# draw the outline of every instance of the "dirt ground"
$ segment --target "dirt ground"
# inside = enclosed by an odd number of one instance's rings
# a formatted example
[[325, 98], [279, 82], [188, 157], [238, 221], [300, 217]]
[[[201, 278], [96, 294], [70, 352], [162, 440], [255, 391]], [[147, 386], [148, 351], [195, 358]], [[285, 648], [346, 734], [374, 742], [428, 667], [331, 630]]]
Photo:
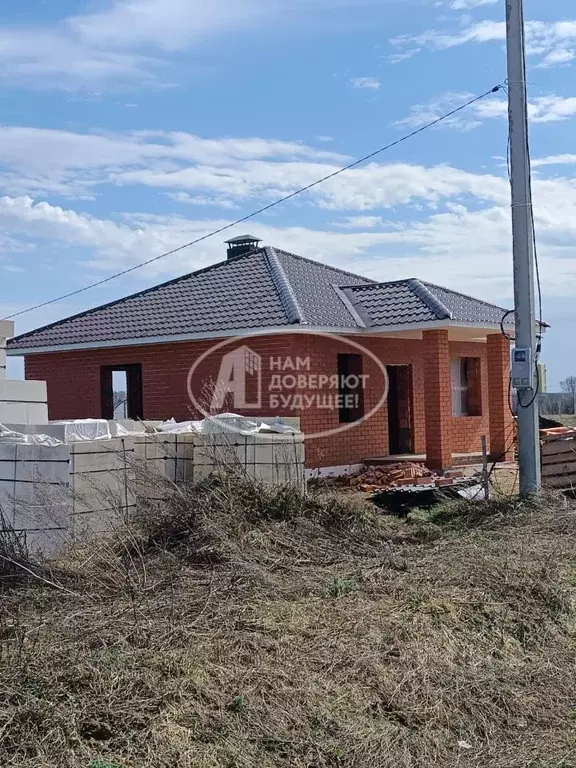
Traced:
[[495, 494], [500, 497], [509, 497], [518, 494], [519, 490], [519, 475], [518, 466], [504, 465], [506, 466], [496, 467], [491, 477], [491, 485]]
[[[4, 768], [574, 768], [576, 753], [576, 620], [576, 505], [558, 496], [529, 504], [509, 499], [475, 503], [460, 501], [414, 512], [405, 520], [381, 514], [359, 499], [269, 491], [240, 481], [216, 480], [177, 494], [169, 504], [140, 511], [141, 517], [111, 540], [101, 538], [40, 574], [43, 582], [16, 568], [0, 578], [0, 765]], [[495, 473], [496, 482], [504, 482], [504, 471]]]

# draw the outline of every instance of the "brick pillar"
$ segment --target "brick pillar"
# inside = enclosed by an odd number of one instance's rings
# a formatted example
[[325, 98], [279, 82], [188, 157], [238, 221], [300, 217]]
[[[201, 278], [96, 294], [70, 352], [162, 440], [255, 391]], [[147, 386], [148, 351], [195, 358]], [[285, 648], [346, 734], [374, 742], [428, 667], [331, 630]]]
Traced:
[[426, 439], [427, 465], [434, 469], [449, 469], [452, 465], [452, 448], [451, 444], [452, 430], [451, 381], [448, 330], [430, 330], [423, 332], [424, 388], [426, 427]]
[[493, 459], [502, 461], [511, 460], [513, 456], [513, 450], [514, 420], [509, 405], [510, 349], [509, 341], [499, 332], [498, 334], [487, 335], [488, 388], [489, 397], [490, 452]]

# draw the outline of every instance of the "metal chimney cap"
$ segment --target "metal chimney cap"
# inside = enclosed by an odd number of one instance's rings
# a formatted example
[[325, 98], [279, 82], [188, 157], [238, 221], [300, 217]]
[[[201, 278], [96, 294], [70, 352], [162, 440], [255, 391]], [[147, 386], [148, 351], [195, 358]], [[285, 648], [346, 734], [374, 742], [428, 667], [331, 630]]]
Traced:
[[225, 243], [230, 245], [243, 244], [251, 242], [257, 242], [255, 243], [262, 242], [260, 238], [247, 234], [228, 239]]

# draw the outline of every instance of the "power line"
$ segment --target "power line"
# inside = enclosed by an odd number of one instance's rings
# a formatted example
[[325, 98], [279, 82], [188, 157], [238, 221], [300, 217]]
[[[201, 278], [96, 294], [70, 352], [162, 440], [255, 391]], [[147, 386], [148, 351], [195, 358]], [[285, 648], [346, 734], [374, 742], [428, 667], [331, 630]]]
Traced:
[[331, 173], [249, 214], [193, 240], [159, 255], [95, 282], [78, 289], [19, 311], [1, 319], [11, 319], [78, 295], [94, 288], [105, 284], [181, 251], [224, 232], [261, 214], [313, 188], [346, 172], [418, 135], [453, 116], [490, 95], [503, 89], [503, 85], [497, 85], [489, 90], [394, 141]]

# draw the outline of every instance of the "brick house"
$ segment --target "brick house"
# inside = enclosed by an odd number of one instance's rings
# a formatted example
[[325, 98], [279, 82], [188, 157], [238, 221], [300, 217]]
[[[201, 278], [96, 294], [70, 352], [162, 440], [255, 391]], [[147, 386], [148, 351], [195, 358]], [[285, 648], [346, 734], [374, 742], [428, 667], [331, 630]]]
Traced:
[[[130, 418], [186, 420], [199, 415], [197, 403], [206, 384], [217, 379], [223, 355], [245, 347], [259, 366], [258, 389], [271, 397], [239, 409], [226, 391], [221, 408], [253, 416], [274, 414], [300, 417], [303, 432], [313, 436], [307, 443], [307, 463], [310, 468], [341, 467], [358, 464], [368, 457], [425, 453], [428, 466], [443, 470], [453, 465], [456, 455], [480, 452], [482, 435], [487, 435], [492, 456], [507, 458], [513, 424], [509, 408], [509, 343], [500, 331], [505, 309], [416, 279], [380, 283], [271, 247], [260, 247], [257, 237], [245, 236], [229, 241], [226, 260], [182, 277], [11, 339], [8, 343], [8, 355], [24, 355], [26, 378], [47, 381], [50, 419], [114, 417], [116, 377], [123, 376]], [[312, 392], [321, 381], [338, 387], [337, 407], [327, 407], [327, 396]], [[351, 400], [344, 383], [361, 378], [362, 387]], [[290, 379], [291, 399], [271, 396]], [[295, 371], [296, 365], [282, 366], [281, 361], [300, 361], [304, 371]], [[387, 398], [380, 401], [386, 385]]]

